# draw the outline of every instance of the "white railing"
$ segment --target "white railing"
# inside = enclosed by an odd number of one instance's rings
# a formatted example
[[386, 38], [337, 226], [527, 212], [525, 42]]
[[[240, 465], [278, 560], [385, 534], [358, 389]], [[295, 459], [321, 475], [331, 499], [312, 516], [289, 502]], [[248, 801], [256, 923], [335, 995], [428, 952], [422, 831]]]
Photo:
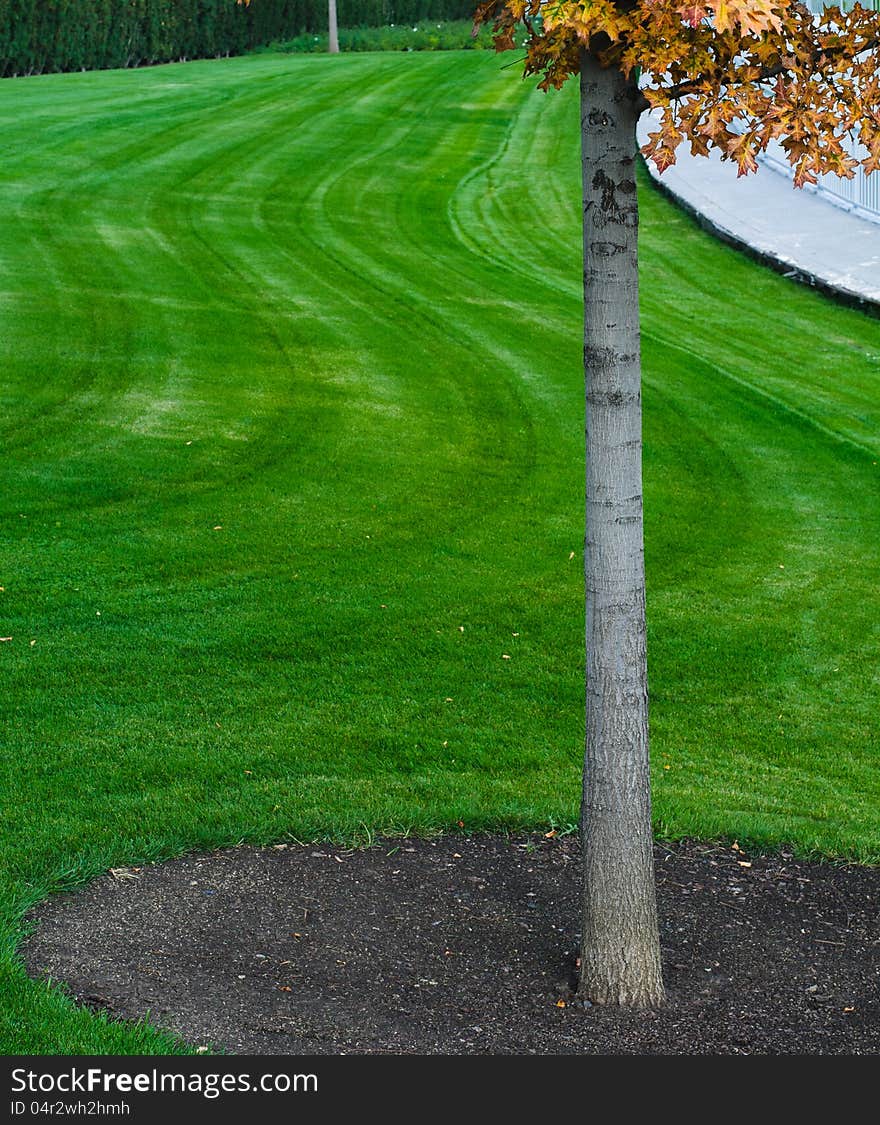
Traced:
[[[866, 219], [880, 223], [880, 173], [865, 175], [861, 169], [857, 169], [852, 179], [841, 178], [833, 174], [820, 176], [816, 185], [806, 185], [804, 190], [815, 192], [830, 203], [853, 212]], [[759, 157], [759, 162], [792, 179], [793, 171], [782, 149], [772, 141], [766, 152]], [[866, 151], [857, 143], [847, 142], [844, 147], [857, 156]]]

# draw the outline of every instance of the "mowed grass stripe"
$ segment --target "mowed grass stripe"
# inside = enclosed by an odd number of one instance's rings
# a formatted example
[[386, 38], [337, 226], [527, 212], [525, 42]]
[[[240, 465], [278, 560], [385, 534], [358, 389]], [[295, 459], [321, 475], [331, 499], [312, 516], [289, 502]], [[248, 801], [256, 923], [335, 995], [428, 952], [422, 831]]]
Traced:
[[[9, 1051], [167, 1049], [164, 1041], [107, 1027], [22, 978], [13, 954], [21, 909], [47, 891], [107, 867], [219, 843], [402, 829], [532, 827], [576, 819], [582, 722], [582, 406], [577, 92], [542, 97], [490, 55], [257, 58], [0, 83], [0, 147], [16, 156], [0, 165], [0, 330], [2, 334], [2, 635], [5, 791], [2, 892], [7, 930], [2, 1037]], [[647, 520], [657, 828], [874, 859], [880, 854], [875, 722], [878, 665], [877, 322], [830, 304], [720, 247], [642, 184]]]

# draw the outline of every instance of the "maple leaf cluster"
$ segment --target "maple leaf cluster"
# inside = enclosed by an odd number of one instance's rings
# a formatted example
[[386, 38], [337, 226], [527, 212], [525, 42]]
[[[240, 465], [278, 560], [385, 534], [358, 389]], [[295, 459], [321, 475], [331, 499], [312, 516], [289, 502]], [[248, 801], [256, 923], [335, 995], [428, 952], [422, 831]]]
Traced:
[[540, 75], [540, 88], [559, 87], [580, 69], [581, 51], [590, 50], [606, 66], [615, 66], [638, 81], [638, 109], [652, 109], [658, 126], [641, 150], [661, 171], [675, 162], [677, 146], [686, 140], [696, 156], [717, 149], [723, 158], [736, 161], [739, 176], [757, 170], [756, 155], [777, 139], [793, 167], [795, 184], [815, 183], [818, 176], [830, 172], [851, 179], [860, 165], [866, 174], [880, 168], [880, 13], [857, 4], [849, 12], [832, 5], [816, 16], [799, 0], [486, 0], [477, 6], [475, 24], [493, 23], [496, 51], [512, 49], [525, 28], [524, 75]]

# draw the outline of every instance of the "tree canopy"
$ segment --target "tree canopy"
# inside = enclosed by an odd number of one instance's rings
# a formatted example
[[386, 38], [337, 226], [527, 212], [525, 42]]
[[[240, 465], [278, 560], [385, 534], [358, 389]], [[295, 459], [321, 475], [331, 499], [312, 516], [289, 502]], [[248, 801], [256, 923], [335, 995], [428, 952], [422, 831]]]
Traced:
[[694, 155], [718, 150], [723, 158], [735, 161], [740, 175], [757, 170], [756, 156], [777, 138], [793, 168], [795, 185], [815, 183], [819, 175], [830, 172], [850, 179], [860, 165], [867, 174], [880, 168], [880, 13], [856, 4], [849, 12], [833, 5], [817, 15], [797, 0], [639, 0], [488, 0], [477, 7], [476, 23], [494, 21], [496, 50], [512, 49], [517, 25], [527, 28], [525, 74], [541, 75], [541, 88], [559, 87], [580, 69], [580, 51], [588, 47], [605, 66], [614, 66], [627, 75], [639, 74], [640, 109], [657, 110], [658, 126], [641, 150], [661, 171], [675, 162], [678, 145], [687, 140]]

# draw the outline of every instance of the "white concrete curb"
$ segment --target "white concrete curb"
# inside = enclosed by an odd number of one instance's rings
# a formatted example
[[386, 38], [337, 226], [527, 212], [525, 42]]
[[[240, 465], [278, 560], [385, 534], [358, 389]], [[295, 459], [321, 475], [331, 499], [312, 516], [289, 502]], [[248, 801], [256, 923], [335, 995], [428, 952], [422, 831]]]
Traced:
[[[788, 177], [764, 164], [756, 174], [738, 178], [735, 165], [714, 154], [707, 158], [691, 156], [686, 141], [676, 150], [677, 162], [660, 175], [650, 161], [647, 166], [655, 183], [716, 236], [748, 252], [784, 274], [811, 285], [851, 304], [880, 307], [880, 225], [829, 203], [818, 194], [796, 190]], [[643, 144], [652, 128], [651, 115], [643, 114], [638, 127], [639, 144]]]

